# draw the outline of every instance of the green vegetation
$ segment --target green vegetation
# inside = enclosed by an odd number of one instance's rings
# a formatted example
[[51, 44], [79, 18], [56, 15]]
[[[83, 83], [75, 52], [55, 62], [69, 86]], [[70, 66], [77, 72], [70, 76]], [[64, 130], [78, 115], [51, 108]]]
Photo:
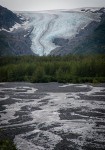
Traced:
[[59, 56], [55, 57], [51, 56], [44, 57], [46, 56], [41, 57], [35, 56], [25, 56], [5, 57], [1, 57], [0, 60], [0, 82], [10, 82], [19, 81], [38, 82], [60, 82], [67, 83], [65, 82], [74, 83], [81, 83], [90, 82], [92, 83], [105, 82], [105, 55], [97, 55], [87, 56], [77, 55], [79, 56], [74, 55], [68, 55], [70, 56], [65, 56], [61, 57]]
[[0, 143], [0, 150], [17, 150], [13, 142], [9, 140], [1, 140]]

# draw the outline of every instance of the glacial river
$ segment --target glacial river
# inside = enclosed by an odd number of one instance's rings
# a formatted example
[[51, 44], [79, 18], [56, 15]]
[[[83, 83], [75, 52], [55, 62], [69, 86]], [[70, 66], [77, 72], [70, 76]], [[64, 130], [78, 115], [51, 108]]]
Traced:
[[47, 83], [43, 84], [41, 83], [37, 84], [25, 83], [0, 83], [0, 139], [7, 137], [13, 140], [18, 150], [105, 150], [105, 84], [96, 85], [84, 84], [69, 84]]

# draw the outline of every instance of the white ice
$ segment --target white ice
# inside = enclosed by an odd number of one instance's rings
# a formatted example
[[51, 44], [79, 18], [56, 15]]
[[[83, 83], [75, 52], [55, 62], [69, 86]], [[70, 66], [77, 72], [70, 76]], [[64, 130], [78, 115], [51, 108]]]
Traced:
[[80, 31], [78, 30], [85, 28], [90, 22], [95, 21], [99, 22], [100, 20], [100, 14], [90, 13], [92, 12], [86, 13], [80, 12], [76, 12], [68, 11], [70, 12], [64, 11], [44, 11], [46, 12], [33, 13], [25, 15], [31, 18], [30, 26], [33, 26], [34, 28], [31, 35], [32, 44], [31, 48], [33, 51], [35, 53], [39, 55], [48, 55], [51, 51], [57, 47], [52, 41], [55, 38], [63, 38], [65, 39], [73, 37]]

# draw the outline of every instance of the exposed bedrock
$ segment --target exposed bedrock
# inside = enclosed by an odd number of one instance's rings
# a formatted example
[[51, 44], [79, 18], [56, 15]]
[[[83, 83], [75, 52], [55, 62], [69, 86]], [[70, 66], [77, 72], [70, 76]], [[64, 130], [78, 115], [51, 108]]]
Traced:
[[[3, 13], [0, 13], [0, 17], [2, 21], [0, 21], [0, 56], [11, 55], [37, 55], [41, 56], [46, 55], [57, 55], [80, 54], [101, 53], [105, 53], [105, 9], [103, 8], [97, 8], [99, 9], [92, 8], [88, 8], [73, 10], [55, 10], [51, 11], [35, 12], [16, 12], [14, 13], [5, 8], [1, 7], [0, 6], [0, 11]], [[10, 18], [10, 20], [7, 19]]]
[[[94, 13], [90, 12], [88, 13], [84, 12], [68, 11], [65, 12], [61, 11], [46, 11], [48, 12], [31, 13], [27, 13], [27, 16], [31, 18], [31, 20], [29, 24], [34, 27], [30, 37], [31, 37], [32, 43], [31, 48], [34, 53], [40, 55], [40, 56], [45, 55], [49, 55], [51, 51], [51, 53], [52, 55], [57, 52], [58, 52], [59, 48], [66, 47], [64, 46], [70, 45], [70, 39], [73, 39], [81, 30], [82, 29], [84, 31], [88, 24], [92, 23], [93, 24], [94, 24], [89, 33], [88, 34], [92, 31], [94, 26], [100, 22], [100, 13]], [[63, 53], [64, 55], [65, 53], [65, 48]], [[82, 38], [81, 40], [83, 40]], [[52, 51], [53, 50], [55, 51]]]
[[13, 55], [31, 55], [35, 54], [31, 51], [31, 47], [32, 41], [31, 43], [30, 35], [33, 29], [33, 27], [32, 26], [28, 27], [28, 19], [20, 14], [15, 12], [15, 13], [1, 6], [0, 7], [0, 56]]
[[63, 56], [61, 55], [76, 54], [101, 54], [105, 53], [105, 14], [104, 12], [101, 16], [101, 21], [99, 21], [101, 22], [93, 21], [85, 27], [78, 32], [73, 38], [63, 39], [65, 38], [56, 38], [53, 40], [53, 44], [54, 43], [58, 46], [60, 46], [56, 48], [52, 51], [51, 51], [50, 55], [59, 55]]
[[22, 21], [19, 16], [18, 16], [14, 13], [6, 8], [5, 8], [0, 5], [0, 29], [3, 28], [9, 30], [9, 28], [10, 28], [17, 23], [21, 24], [22, 22]]
[[32, 43], [30, 38], [29, 35], [29, 31], [31, 34], [32, 28], [31, 28], [27, 30], [19, 29], [14, 32], [10, 32], [2, 31], [0, 33], [0, 56], [13, 55], [34, 55], [34, 54], [31, 49], [31, 43]]

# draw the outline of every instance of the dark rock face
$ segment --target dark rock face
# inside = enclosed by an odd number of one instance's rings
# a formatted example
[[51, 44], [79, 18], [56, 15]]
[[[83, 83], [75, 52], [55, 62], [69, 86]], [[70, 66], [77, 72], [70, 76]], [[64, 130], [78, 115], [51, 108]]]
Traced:
[[[96, 21], [91, 22], [88, 26], [83, 29], [80, 30], [80, 31], [74, 38], [70, 39], [66, 39], [66, 40], [62, 38], [55, 38], [53, 41], [54, 44], [60, 46], [58, 47], [52, 51], [51, 51], [50, 55], [62, 55], [60, 56], [71, 54], [105, 54], [105, 15], [104, 8], [102, 8], [99, 10], [95, 12], [102, 13], [101, 18], [101, 22], [94, 22]], [[82, 11], [84, 11], [83, 9]], [[93, 13], [95, 13], [94, 11]]]
[[31, 50], [31, 40], [29, 36], [30, 34], [28, 36], [24, 37], [24, 35], [30, 32], [31, 34], [32, 29], [31, 27], [28, 31], [26, 30], [21, 29], [15, 32], [11, 33], [12, 32], [1, 31], [0, 34], [0, 56], [15, 55], [34, 55], [34, 54]]
[[[11, 11], [1, 6], [0, 7], [0, 56], [13, 55], [35, 55], [33, 51], [32, 53], [32, 38], [35, 38], [36, 34], [32, 37], [33, 32], [32, 34], [33, 29], [35, 29], [35, 26], [29, 23], [29, 28], [28, 28], [24, 26], [23, 28], [23, 23], [28, 20], [26, 19], [27, 17], [31, 23], [31, 21], [30, 20], [33, 19], [31, 15], [27, 16], [27, 14], [21, 13], [22, 14], [19, 13], [20, 16], [19, 16]], [[82, 14], [83, 13], [101, 13], [101, 20], [100, 22], [94, 21], [92, 22], [83, 29], [80, 30], [78, 34], [75, 35], [75, 37], [70, 37], [72, 38], [65, 39], [62, 37], [56, 36], [52, 41], [57, 47], [53, 50], [51, 51], [49, 55], [59, 55], [64, 56], [62, 55], [77, 54], [105, 54], [105, 8], [102, 8], [98, 10], [94, 11], [93, 11], [90, 9], [85, 9], [81, 9]], [[42, 35], [40, 35], [40, 39], [42, 39], [43, 35], [46, 34], [47, 31], [50, 26], [53, 22], [51, 21], [49, 25], [48, 23], [48, 27], [45, 31], [44, 30]], [[21, 26], [17, 29], [16, 28], [11, 31], [9, 30], [17, 23]], [[44, 48], [43, 44], [42, 44], [39, 39], [40, 46]], [[36, 48], [37, 49], [38, 45]]]
[[16, 24], [14, 23], [20, 23], [18, 24], [22, 23], [22, 22], [18, 16], [11, 11], [1, 6], [0, 7], [0, 28], [3, 28], [9, 30], [9, 28], [10, 28], [14, 25]]
[[1, 28], [8, 30], [8, 31], [2, 30], [0, 32], [0, 56], [15, 55], [31, 55], [35, 54], [31, 51], [31, 41], [30, 36], [29, 38], [31, 32], [33, 28], [31, 26], [29, 29], [25, 30], [24, 28], [20, 28], [15, 30], [11, 32], [7, 32], [9, 31], [9, 29], [17, 23], [20, 24], [21, 24], [26, 20], [21, 20], [21, 17], [18, 17], [16, 14], [9, 10], [1, 6], [0, 7], [0, 29], [3, 29]]

